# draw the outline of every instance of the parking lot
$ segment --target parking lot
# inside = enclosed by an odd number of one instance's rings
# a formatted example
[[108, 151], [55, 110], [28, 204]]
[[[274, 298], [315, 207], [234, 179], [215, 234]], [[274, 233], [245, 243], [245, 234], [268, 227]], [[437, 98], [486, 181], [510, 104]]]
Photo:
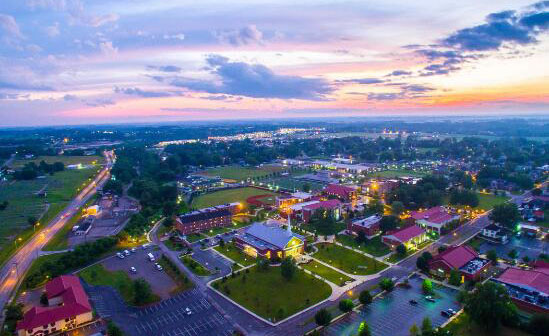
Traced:
[[497, 244], [489, 242], [484, 242], [479, 246], [480, 252], [483, 254], [490, 250], [495, 250], [500, 258], [508, 259], [508, 253], [514, 249], [518, 252], [518, 258], [521, 259], [527, 256], [532, 260], [536, 259], [542, 253], [548, 253], [549, 244], [541, 240], [523, 236], [521, 237], [512, 236], [507, 244]]
[[[356, 334], [358, 327], [363, 320], [369, 325], [373, 335], [378, 336], [405, 336], [409, 335], [409, 329], [415, 323], [419, 328], [424, 317], [429, 317], [434, 327], [441, 325], [447, 318], [441, 315], [441, 310], [446, 310], [450, 308], [457, 310], [461, 309], [455, 299], [457, 291], [444, 287], [435, 289], [437, 297], [435, 302], [430, 302], [425, 299], [421, 291], [422, 278], [416, 277], [410, 279], [411, 288], [396, 287], [391, 293], [387, 294], [382, 298], [377, 299], [358, 313], [353, 313], [333, 324], [327, 328], [325, 335], [336, 336], [348, 336]], [[418, 304], [412, 306], [409, 302], [412, 299], [416, 300]]]
[[[149, 282], [154, 293], [158, 295], [163, 299], [169, 298], [171, 291], [175, 289], [178, 285], [163, 271], [158, 271], [155, 267], [155, 263], [148, 260], [147, 253], [153, 253], [157, 263], [161, 256], [161, 252], [157, 251], [153, 251], [153, 247], [150, 247], [146, 250], [140, 247], [135, 250], [137, 251], [122, 259], [115, 257], [109, 258], [103, 262], [103, 265], [106, 269], [111, 271], [120, 270], [127, 272], [131, 279], [143, 278]], [[136, 271], [135, 273], [130, 271], [130, 267], [135, 267]]]
[[[231, 335], [232, 328], [228, 321], [195, 289], [180, 294], [153, 306], [138, 310], [136, 314], [138, 322], [135, 325], [132, 335], [184, 336], [207, 335]], [[191, 311], [191, 315], [187, 314], [187, 307]]]

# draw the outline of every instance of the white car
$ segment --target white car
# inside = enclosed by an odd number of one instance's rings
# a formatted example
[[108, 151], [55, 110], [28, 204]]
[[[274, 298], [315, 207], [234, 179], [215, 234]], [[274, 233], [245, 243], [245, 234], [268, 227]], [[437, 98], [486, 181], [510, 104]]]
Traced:
[[130, 271], [133, 273], [137, 273], [137, 272], [136, 268], [132, 266], [131, 268], [130, 266]]
[[155, 266], [158, 271], [162, 271], [163, 269], [163, 268], [160, 264], [156, 263]]
[[187, 307], [186, 309], [185, 307], [185, 312], [187, 315], [191, 315], [192, 314], [191, 310]]
[[127, 256], [131, 255], [129, 254], [131, 253], [127, 250], [124, 250], [123, 253]]
[[129, 251], [132, 253], [136, 253], [137, 249], [134, 247]]
[[119, 252], [115, 254], [117, 255], [116, 256], [121, 259], [124, 259], [124, 255]]

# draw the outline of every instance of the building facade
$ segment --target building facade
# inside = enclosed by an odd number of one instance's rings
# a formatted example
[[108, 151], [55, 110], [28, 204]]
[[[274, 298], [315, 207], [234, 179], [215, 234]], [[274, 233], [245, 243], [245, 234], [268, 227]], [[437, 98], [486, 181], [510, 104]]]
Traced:
[[373, 215], [366, 218], [358, 219], [349, 222], [347, 226], [347, 232], [354, 234], [359, 234], [359, 232], [363, 232], [366, 237], [370, 238], [380, 233], [380, 223], [382, 216], [378, 215]]
[[420, 244], [428, 240], [427, 233], [424, 229], [420, 227], [415, 225], [411, 225], [400, 229], [388, 232], [386, 235], [382, 236], [382, 242], [392, 248], [390, 249], [395, 249], [398, 245], [403, 244], [408, 249], [415, 249]]
[[303, 254], [306, 245], [306, 241], [304, 237], [298, 234], [291, 232], [291, 227], [284, 229], [278, 226], [268, 225], [265, 223], [254, 223], [241, 235], [235, 237], [234, 244], [246, 254], [254, 258], [261, 257], [271, 260], [277, 258], [282, 259], [286, 257], [297, 257]]
[[459, 271], [462, 277], [462, 282], [466, 280], [471, 280], [480, 278], [486, 269], [488, 269], [490, 265], [490, 261], [479, 257], [477, 252], [471, 247], [467, 245], [463, 245], [459, 246], [453, 246], [449, 247], [444, 251], [433, 257], [429, 262], [430, 272], [434, 275], [440, 277], [449, 277], [451, 271], [454, 270]]
[[181, 234], [185, 235], [211, 229], [217, 227], [229, 227], [232, 223], [232, 213], [227, 209], [214, 209], [206, 211], [204, 210], [197, 211], [182, 215], [176, 218], [176, 222], [175, 224], [176, 228]]

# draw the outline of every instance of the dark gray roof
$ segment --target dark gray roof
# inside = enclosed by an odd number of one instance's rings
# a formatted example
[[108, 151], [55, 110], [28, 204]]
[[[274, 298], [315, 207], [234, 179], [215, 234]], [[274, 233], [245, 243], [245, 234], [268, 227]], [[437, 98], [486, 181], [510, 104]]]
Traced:
[[179, 218], [180, 220], [183, 224], [195, 222], [201, 220], [205, 220], [222, 217], [227, 216], [231, 216], [231, 212], [229, 210], [225, 209], [220, 209], [222, 210], [209, 211], [205, 212], [193, 213], [185, 215], [181, 215]]
[[282, 228], [274, 226], [268, 226], [262, 223], [254, 223], [247, 229], [245, 233], [275, 246], [281, 249], [284, 249], [290, 240], [294, 237], [304, 241], [304, 237], [298, 234], [292, 232], [290, 235]]

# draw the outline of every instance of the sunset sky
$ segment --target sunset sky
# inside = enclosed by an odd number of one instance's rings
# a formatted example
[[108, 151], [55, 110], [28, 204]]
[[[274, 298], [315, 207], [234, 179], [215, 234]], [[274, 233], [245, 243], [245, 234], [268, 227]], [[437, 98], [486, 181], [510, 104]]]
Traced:
[[383, 0], [359, 1], [280, 1], [78, 0], [1, 0], [0, 8], [0, 126], [171, 121], [231, 119], [405, 115], [548, 115], [549, 109], [549, 2], [468, 0], [406, 1]]

